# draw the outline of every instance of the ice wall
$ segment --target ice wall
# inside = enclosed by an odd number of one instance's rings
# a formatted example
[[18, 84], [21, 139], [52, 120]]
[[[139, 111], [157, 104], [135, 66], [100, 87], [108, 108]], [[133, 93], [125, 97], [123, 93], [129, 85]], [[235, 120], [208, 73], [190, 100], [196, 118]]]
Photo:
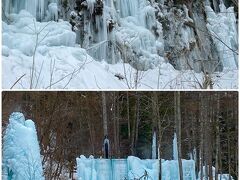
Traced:
[[157, 180], [158, 178], [158, 167], [159, 163], [158, 160], [140, 160], [140, 159], [136, 157], [130, 156], [126, 159], [93, 159], [93, 157], [87, 158], [81, 154], [80, 158], [77, 158], [77, 170], [78, 180], [114, 180], [131, 179], [136, 178], [142, 176], [147, 172], [146, 174], [150, 179]]
[[[162, 162], [162, 179], [165, 180], [176, 180], [181, 178], [179, 178], [179, 174], [178, 161], [176, 160], [167, 160]], [[194, 180], [196, 179], [195, 168], [195, 162], [192, 160], [186, 160], [182, 159], [183, 171], [183, 179], [186, 180]]]
[[128, 179], [140, 178], [144, 179], [145, 178], [147, 179], [158, 180], [159, 172], [159, 160], [148, 159], [142, 160], [138, 158], [133, 156], [129, 156], [127, 159], [128, 167]]
[[44, 179], [43, 177], [43, 173], [40, 155], [40, 150], [37, 137], [37, 134], [34, 122], [31, 120], [25, 120], [24, 115], [18, 112], [13, 112], [9, 119], [9, 123], [4, 133], [3, 142], [3, 155], [2, 176], [3, 180], [10, 180], [8, 179], [15, 180], [40, 180]]
[[[93, 159], [93, 157], [87, 158], [84, 156], [80, 156], [80, 158], [77, 158], [77, 172], [78, 180], [118, 180], [140, 178], [144, 179], [159, 180], [159, 160], [148, 159], [142, 160], [134, 156], [130, 156], [126, 159]], [[169, 161], [162, 160], [162, 180], [174, 180], [179, 179], [178, 174], [178, 161], [173, 160]], [[184, 180], [196, 180], [195, 171], [195, 162], [192, 160], [182, 160], [183, 164], [183, 170]]]

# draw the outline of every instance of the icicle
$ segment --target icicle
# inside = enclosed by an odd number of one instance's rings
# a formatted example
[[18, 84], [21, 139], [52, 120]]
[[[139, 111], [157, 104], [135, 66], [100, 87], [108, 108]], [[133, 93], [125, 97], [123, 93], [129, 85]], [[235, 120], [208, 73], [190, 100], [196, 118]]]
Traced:
[[178, 151], [177, 142], [177, 138], [176, 133], [174, 133], [173, 146], [173, 160], [178, 160]]
[[37, 12], [38, 0], [26, 0], [25, 3], [25, 10], [29, 12], [35, 17], [37, 17], [36, 14], [37, 16]]
[[94, 10], [94, 5], [96, 1], [97, 0], [87, 0], [87, 5], [91, 15], [93, 14]]
[[157, 147], [156, 143], [157, 145], [156, 140], [157, 142], [156, 137], [156, 132], [155, 130], [153, 134], [152, 145], [152, 159], [156, 159], [157, 157], [156, 151]]
[[119, 3], [118, 6], [119, 12], [120, 10], [121, 17], [134, 16], [137, 14], [138, 7], [139, 3], [138, 5], [138, 0], [121, 0], [117, 3]]
[[38, 13], [38, 18], [41, 22], [44, 18], [45, 12], [45, 5], [44, 0], [39, 0], [38, 2], [37, 15]]
[[47, 20], [52, 20], [57, 21], [58, 19], [58, 7], [56, 3], [50, 3], [48, 6], [47, 16]]

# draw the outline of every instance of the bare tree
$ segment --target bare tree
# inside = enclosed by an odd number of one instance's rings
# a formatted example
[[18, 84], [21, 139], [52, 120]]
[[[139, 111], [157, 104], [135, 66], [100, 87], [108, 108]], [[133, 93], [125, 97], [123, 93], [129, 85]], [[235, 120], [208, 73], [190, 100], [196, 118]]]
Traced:
[[177, 135], [177, 139], [178, 155], [178, 160], [179, 172], [179, 176], [180, 180], [183, 180], [183, 172], [182, 163], [181, 156], [182, 158], [181, 151], [181, 117], [180, 100], [180, 91], [176, 92], [174, 92], [175, 112], [175, 130]]

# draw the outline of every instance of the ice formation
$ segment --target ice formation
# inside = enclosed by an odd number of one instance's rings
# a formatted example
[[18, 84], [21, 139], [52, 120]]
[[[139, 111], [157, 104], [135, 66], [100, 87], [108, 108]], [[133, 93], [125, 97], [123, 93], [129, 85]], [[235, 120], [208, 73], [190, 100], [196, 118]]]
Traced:
[[208, 21], [207, 27], [213, 38], [215, 44], [217, 48], [218, 53], [224, 68], [228, 68], [232, 69], [237, 67], [238, 65], [238, 36], [236, 20], [233, 7], [229, 7], [228, 10], [222, 2], [220, 5], [220, 11], [219, 13], [215, 13], [210, 6], [206, 6], [207, 17], [207, 21]]
[[[206, 73], [210, 74], [213, 88], [237, 88], [238, 66], [237, 57], [238, 42], [237, 40], [236, 19], [232, 8], [226, 8], [224, 4], [220, 4], [221, 13], [216, 13], [207, 5], [205, 9], [207, 16], [207, 24], [202, 16], [191, 10], [186, 4], [177, 8], [171, 5], [167, 6], [163, 2], [158, 2], [143, 0], [106, 0], [102, 1], [96, 0], [88, 0], [80, 1], [74, 9], [75, 4], [69, 4], [71, 11], [63, 10], [65, 6], [59, 0], [36, 0], [32, 1], [26, 0], [3, 0], [3, 46], [2, 50], [3, 62], [3, 88], [10, 88], [22, 76], [14, 88], [29, 88], [30, 74], [33, 59], [35, 59], [35, 83], [34, 88], [110, 88], [150, 88], [154, 89], [191, 88], [205, 88], [210, 86], [204, 86]], [[204, 32], [209, 32], [213, 36], [207, 36]], [[218, 36], [225, 43], [219, 42]], [[197, 1], [193, 8], [198, 7]], [[217, 24], [220, 24], [222, 28], [218, 28]], [[231, 32], [228, 37], [226, 32]], [[120, 73], [122, 78], [118, 78]]]
[[[95, 159], [91, 156], [89, 159], [82, 155], [81, 154], [80, 158], [77, 158], [77, 174], [78, 180], [110, 180], [131, 179], [138, 178], [142, 177], [142, 179], [146, 178], [147, 179], [158, 180], [159, 174], [159, 160], [148, 159], [142, 160], [134, 156], [130, 156], [126, 159]], [[179, 176], [178, 169], [178, 161], [174, 160], [169, 161], [167, 160], [162, 160], [162, 180], [174, 180], [179, 179], [178, 174]], [[184, 179], [189, 180], [196, 180], [195, 169], [195, 162], [192, 160], [182, 160], [183, 164], [183, 171]]]
[[80, 158], [77, 158], [77, 170], [78, 180], [112, 180], [131, 179], [139, 177], [144, 176], [144, 174], [150, 178], [150, 179], [157, 180], [158, 178], [158, 168], [159, 164], [158, 160], [140, 160], [140, 159], [136, 157], [130, 156], [126, 159], [95, 159], [91, 156], [92, 157], [87, 158], [81, 154]]
[[12, 13], [17, 14], [22, 10], [26, 10], [27, 11], [34, 16], [37, 20], [42, 21], [48, 16], [49, 17], [45, 20], [54, 20], [53, 18], [50, 18], [50, 14], [52, 17], [53, 13], [56, 21], [57, 19], [58, 15], [58, 10], [57, 3], [58, 5], [58, 0], [3, 0], [3, 6], [4, 12], [3, 12], [6, 17], [4, 18], [9, 18], [9, 17]]
[[[218, 175], [218, 179], [223, 180], [234, 180], [234, 179], [231, 175], [227, 174], [218, 174], [217, 177]], [[204, 169], [203, 175], [203, 179], [210, 179], [206, 176], [205, 167], [207, 166], [203, 166], [203, 171]], [[212, 167], [212, 171], [213, 179], [215, 179], [215, 167]], [[199, 179], [201, 179], [201, 170], [198, 174]]]
[[157, 142], [156, 131], [154, 131], [152, 141], [152, 159], [156, 159], [157, 157]]
[[31, 120], [25, 120], [24, 115], [18, 112], [13, 112], [9, 119], [9, 123], [4, 133], [3, 142], [3, 160], [2, 171], [3, 169], [2, 176], [3, 180], [9, 180], [7, 179], [16, 180], [43, 180], [43, 173], [40, 154], [40, 150], [37, 137], [37, 134], [34, 122]]
[[178, 152], [177, 139], [176, 133], [174, 133], [173, 146], [173, 160], [178, 160]]

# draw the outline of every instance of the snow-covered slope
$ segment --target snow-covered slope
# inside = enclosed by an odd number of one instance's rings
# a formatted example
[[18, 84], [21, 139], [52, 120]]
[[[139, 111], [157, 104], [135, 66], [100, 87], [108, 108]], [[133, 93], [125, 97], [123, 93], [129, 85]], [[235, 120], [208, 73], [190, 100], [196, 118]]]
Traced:
[[[107, 0], [102, 4], [94, 0], [89, 0], [77, 6], [77, 10], [68, 14], [70, 23], [59, 19], [61, 12], [56, 13], [56, 5], [58, 5], [58, 11], [63, 7], [58, 1], [38, 1], [33, 5], [33, 9], [37, 9], [37, 14], [31, 11], [20, 2], [13, 12], [8, 9], [10, 5], [5, 2], [6, 18], [3, 22], [3, 44], [2, 48], [3, 88], [32, 88], [45, 89], [56, 88], [61, 89], [65, 88], [70, 89], [130, 89], [134, 88], [143, 89], [165, 89], [220, 88], [236, 89], [238, 85], [237, 51], [238, 47], [236, 25], [236, 20], [234, 14], [226, 16], [222, 13], [216, 14], [207, 6], [208, 23], [205, 28], [211, 33], [216, 33], [227, 46], [213, 36], [213, 43], [210, 47], [216, 47], [214, 53], [204, 46], [211, 40], [202, 42], [207, 38], [195, 29], [185, 25], [194, 22], [188, 15], [188, 8], [184, 5], [179, 9], [159, 3], [149, 2], [145, 0], [123, 0], [117, 1]], [[217, 20], [223, 27], [231, 32], [231, 36], [226, 39], [226, 34], [224, 34], [211, 24]], [[226, 9], [221, 3], [222, 11], [234, 12], [232, 8]], [[213, 60], [199, 62], [194, 60], [207, 58], [205, 56]], [[40, 14], [45, 22], [36, 22], [35, 16], [39, 20]], [[179, 14], [179, 20], [173, 13]], [[222, 48], [226, 48], [223, 54]], [[229, 48], [233, 49], [235, 52], [230, 51]], [[218, 57], [215, 61], [213, 57]], [[52, 19], [57, 21], [48, 21]]]

